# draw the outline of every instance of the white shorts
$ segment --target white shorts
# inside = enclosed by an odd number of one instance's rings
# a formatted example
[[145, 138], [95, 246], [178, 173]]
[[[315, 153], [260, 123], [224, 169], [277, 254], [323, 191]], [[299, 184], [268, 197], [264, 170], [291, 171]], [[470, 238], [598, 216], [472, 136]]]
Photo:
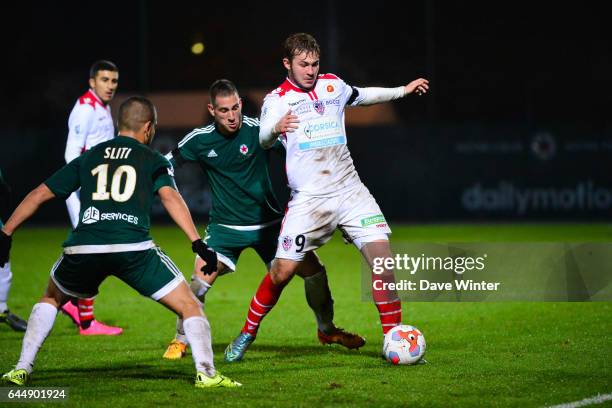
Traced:
[[392, 233], [377, 203], [365, 185], [359, 183], [356, 187], [345, 194], [333, 197], [317, 197], [305, 196], [295, 192], [291, 197], [279, 236], [276, 257], [300, 261], [304, 258], [306, 252], [317, 249], [330, 240], [336, 228], [340, 229], [347, 240], [351, 242], [355, 240], [368, 241], [364, 237], [385, 235]]

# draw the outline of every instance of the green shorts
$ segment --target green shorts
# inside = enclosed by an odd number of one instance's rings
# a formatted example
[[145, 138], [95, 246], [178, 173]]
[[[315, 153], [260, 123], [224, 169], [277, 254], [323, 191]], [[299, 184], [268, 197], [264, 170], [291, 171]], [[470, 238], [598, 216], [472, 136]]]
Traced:
[[157, 301], [177, 287], [185, 278], [169, 257], [160, 248], [156, 247], [147, 250], [139, 251], [93, 254], [62, 254], [51, 270], [51, 277], [59, 289], [67, 295], [79, 298], [91, 298], [98, 294], [98, 288], [105, 278], [112, 275], [117, 277], [144, 296], [150, 297]]
[[275, 257], [281, 223], [280, 221], [268, 226], [260, 229], [252, 230], [239, 230], [217, 224], [209, 224], [206, 229], [204, 241], [217, 252], [218, 260], [227, 266], [231, 271], [235, 271], [238, 260], [240, 255], [243, 250], [250, 247], [254, 249], [265, 264], [270, 264]]

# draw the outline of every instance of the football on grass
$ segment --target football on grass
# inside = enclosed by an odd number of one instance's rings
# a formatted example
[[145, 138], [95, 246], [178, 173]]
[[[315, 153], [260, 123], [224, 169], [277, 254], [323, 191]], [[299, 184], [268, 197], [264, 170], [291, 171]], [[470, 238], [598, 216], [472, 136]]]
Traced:
[[383, 354], [388, 361], [395, 365], [409, 365], [418, 363], [425, 353], [426, 347], [425, 339], [421, 331], [415, 327], [408, 325], [401, 325], [395, 327], [387, 332], [384, 339], [383, 350]]

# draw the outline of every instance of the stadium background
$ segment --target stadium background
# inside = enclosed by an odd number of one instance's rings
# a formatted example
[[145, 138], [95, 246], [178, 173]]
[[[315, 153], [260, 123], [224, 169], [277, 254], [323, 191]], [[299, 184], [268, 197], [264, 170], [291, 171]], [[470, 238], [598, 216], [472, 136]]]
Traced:
[[[207, 87], [221, 76], [233, 80], [241, 90], [247, 115], [258, 116], [262, 96], [281, 82], [285, 75], [280, 59], [282, 41], [289, 32], [306, 31], [316, 35], [322, 47], [322, 72], [336, 72], [348, 83], [360, 86], [397, 86], [422, 75], [431, 80], [431, 92], [424, 98], [412, 97], [376, 108], [347, 112], [349, 145], [358, 170], [391, 221], [610, 220], [612, 204], [611, 172], [612, 140], [609, 111], [612, 64], [609, 29], [604, 27], [605, 14], [592, 5], [579, 8], [548, 4], [469, 4], [431, 1], [381, 2], [362, 8], [338, 0], [292, 6], [276, 1], [251, 3], [229, 7], [179, 2], [139, 1], [132, 2], [11, 4], [5, 8], [5, 16], [20, 23], [13, 28], [4, 25], [0, 126], [3, 147], [0, 151], [0, 164], [13, 188], [15, 202], [62, 164], [67, 130], [67, 118], [76, 98], [86, 90], [88, 68], [95, 59], [108, 58], [120, 67], [119, 94], [113, 106], [128, 94], [148, 94], [160, 109], [160, 125], [156, 147], [165, 152], [189, 130], [206, 122]], [[204, 220], [208, 210], [207, 186], [198, 169], [190, 168], [177, 175], [194, 214]], [[54, 202], [38, 213], [34, 222], [61, 223], [67, 221], [62, 203]], [[286, 196], [279, 157], [272, 163], [272, 173], [281, 196]], [[191, 45], [201, 41], [206, 48], [201, 55], [192, 54]]]

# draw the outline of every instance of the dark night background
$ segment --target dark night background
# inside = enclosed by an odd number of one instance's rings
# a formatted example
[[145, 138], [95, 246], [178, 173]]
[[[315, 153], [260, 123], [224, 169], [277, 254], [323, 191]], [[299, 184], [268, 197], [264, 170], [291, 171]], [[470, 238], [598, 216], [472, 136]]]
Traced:
[[[612, 127], [609, 113], [612, 65], [611, 32], [605, 7], [591, 3], [562, 5], [551, 3], [419, 1], [375, 2], [367, 6], [352, 2], [332, 1], [293, 3], [276, 1], [248, 3], [134, 1], [21, 3], [3, 7], [2, 60], [0, 130], [7, 143], [0, 157], [0, 165], [13, 182], [18, 199], [62, 163], [68, 116], [77, 97], [86, 89], [89, 65], [98, 58], [112, 59], [120, 68], [120, 93], [204, 90], [218, 77], [230, 78], [241, 88], [274, 89], [286, 75], [280, 63], [281, 43], [292, 32], [306, 31], [314, 35], [322, 46], [321, 72], [335, 72], [350, 84], [361, 86], [398, 86], [422, 75], [431, 80], [431, 91], [426, 98], [409, 98], [392, 103], [401, 121], [398, 126], [349, 129], [349, 144], [359, 172], [390, 218], [412, 221], [511, 219], [609, 220], [612, 207], [612, 188], [609, 163], [612, 155]], [[522, 214], [517, 204], [500, 203], [518, 191], [550, 191], [557, 191]], [[469, 191], [493, 189], [500, 194], [483, 199], [490, 204], [469, 208]], [[203, 41], [207, 50], [195, 57], [189, 50], [193, 41]], [[166, 129], [167, 134], [177, 139], [189, 129]]]

